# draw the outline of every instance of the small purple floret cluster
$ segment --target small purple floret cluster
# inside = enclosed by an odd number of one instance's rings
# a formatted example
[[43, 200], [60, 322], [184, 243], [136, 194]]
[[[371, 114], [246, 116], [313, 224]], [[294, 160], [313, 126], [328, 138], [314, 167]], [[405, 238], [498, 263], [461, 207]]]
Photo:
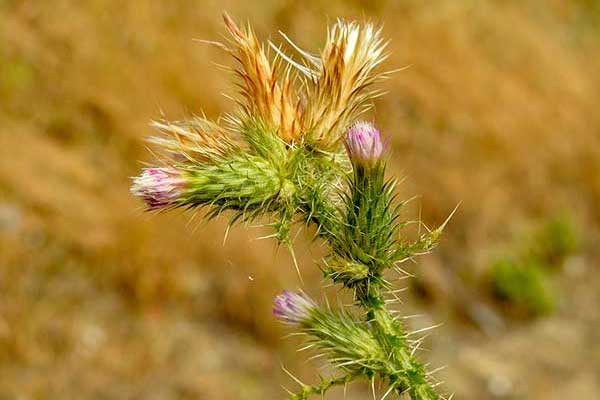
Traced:
[[185, 180], [180, 171], [172, 167], [162, 167], [158, 168], [150, 168], [144, 169], [142, 174], [134, 179], [131, 191], [134, 195], [143, 198], [149, 210], [154, 210], [166, 207], [172, 205], [181, 195], [182, 190], [185, 184]]
[[383, 142], [379, 131], [372, 123], [361, 121], [351, 126], [347, 131], [344, 143], [351, 161], [355, 164], [366, 166], [371, 165], [380, 160], [386, 150], [387, 144]]
[[311, 310], [316, 306], [314, 302], [302, 293], [292, 292], [285, 290], [274, 299], [273, 314], [282, 321], [295, 324], [301, 323], [309, 318]]

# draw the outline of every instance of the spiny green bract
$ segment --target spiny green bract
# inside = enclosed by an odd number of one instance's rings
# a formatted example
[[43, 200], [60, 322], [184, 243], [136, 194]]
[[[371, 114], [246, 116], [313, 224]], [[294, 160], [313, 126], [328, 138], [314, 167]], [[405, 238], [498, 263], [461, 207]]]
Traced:
[[249, 220], [259, 215], [275, 213], [276, 221], [272, 224], [277, 230], [277, 238], [281, 241], [286, 241], [291, 224], [295, 216], [299, 214], [309, 223], [314, 221], [326, 231], [331, 231], [330, 225], [334, 225], [336, 210], [332, 209], [333, 194], [338, 185], [340, 173], [348, 165], [347, 160], [342, 153], [329, 153], [317, 151], [301, 144], [287, 144], [271, 131], [259, 120], [250, 120], [241, 132], [248, 146], [211, 163], [182, 164], [186, 181], [185, 188], [173, 206], [190, 208], [208, 206], [209, 210], [208, 217], [214, 217], [226, 210], [237, 211], [233, 214], [232, 222], [239, 220]]
[[430, 387], [424, 368], [415, 358], [407, 345], [407, 335], [402, 328], [399, 323], [390, 318], [388, 313], [383, 311], [372, 321], [360, 321], [349, 313], [314, 307], [309, 314], [308, 318], [301, 323], [302, 331], [310, 336], [309, 341], [320, 350], [325, 352], [333, 364], [350, 376], [365, 376], [372, 379], [376, 377], [388, 382], [390, 389], [400, 393], [407, 391], [415, 391], [416, 399], [428, 400], [439, 398]]
[[345, 217], [334, 251], [343, 258], [367, 265], [372, 273], [379, 273], [386, 267], [393, 265], [398, 259], [397, 247], [399, 236], [398, 210], [393, 203], [394, 194], [393, 193], [394, 185], [393, 181], [384, 181], [384, 167], [380, 164], [371, 169], [357, 167], [350, 179], [350, 192], [344, 195]]
[[242, 216], [247, 219], [259, 213], [265, 213], [273, 210], [274, 205], [281, 188], [281, 181], [277, 172], [270, 163], [259, 157], [250, 155], [238, 155], [233, 158], [215, 165], [200, 164], [187, 171], [187, 186], [178, 202], [181, 206], [194, 207], [207, 205], [212, 206], [211, 215], [217, 215], [224, 210], [234, 210], [239, 212], [235, 215]]
[[386, 270], [418, 253], [427, 252], [437, 243], [440, 231], [436, 230], [425, 234], [415, 241], [403, 241], [399, 233], [406, 224], [400, 217], [400, 210], [404, 203], [396, 201], [394, 191], [396, 184], [395, 180], [385, 180], [385, 161], [380, 161], [370, 167], [356, 166], [353, 173], [347, 174], [345, 179], [347, 191], [341, 192], [341, 202], [337, 213], [341, 221], [327, 238], [332, 248], [325, 267], [323, 269], [326, 275], [348, 287], [356, 287], [359, 280], [367, 279], [372, 283], [386, 285], [382, 275]]

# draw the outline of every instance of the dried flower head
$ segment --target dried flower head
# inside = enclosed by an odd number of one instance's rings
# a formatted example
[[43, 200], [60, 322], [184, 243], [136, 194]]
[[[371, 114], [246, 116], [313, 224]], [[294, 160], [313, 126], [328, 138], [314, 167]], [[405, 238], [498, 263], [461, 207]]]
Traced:
[[274, 315], [283, 321], [290, 323], [297, 324], [301, 323], [309, 318], [311, 310], [316, 306], [314, 302], [302, 293], [292, 292], [285, 290], [274, 299], [273, 312]]
[[170, 161], [181, 162], [216, 162], [239, 149], [241, 145], [230, 132], [218, 124], [203, 117], [195, 117], [188, 120], [179, 122], [155, 121], [152, 124], [162, 135], [150, 137], [149, 142], [158, 145], [164, 154], [169, 157]]
[[[306, 140], [312, 145], [323, 150], [334, 150], [338, 145], [345, 129], [362, 113], [371, 107], [369, 101], [382, 93], [371, 89], [372, 84], [383, 75], [373, 71], [386, 57], [384, 50], [386, 45], [381, 38], [381, 30], [368, 23], [362, 24], [340, 20], [330, 29], [325, 46], [319, 55], [314, 55], [299, 48], [283, 33], [284, 38], [300, 53], [304, 60], [300, 63], [283, 53], [278, 46], [271, 44], [277, 55], [272, 61], [250, 27], [241, 30], [229, 16], [224, 15], [225, 23], [233, 39], [234, 49], [218, 44], [237, 60], [241, 67], [234, 72], [241, 78], [240, 86], [244, 101], [242, 116], [233, 118], [237, 124], [243, 124], [244, 119], [259, 117], [287, 143], [298, 142]], [[283, 68], [280, 63], [282, 59], [289, 63]], [[300, 87], [294, 88], [296, 80], [302, 83]]]
[[244, 105], [246, 117], [259, 117], [285, 141], [289, 143], [300, 140], [301, 135], [301, 115], [300, 104], [294, 93], [289, 66], [283, 70], [279, 82], [277, 74], [279, 71], [277, 58], [272, 64], [269, 60], [268, 54], [249, 26], [245, 29], [240, 29], [226, 13], [224, 19], [227, 28], [232, 36], [235, 46], [233, 50], [227, 49], [239, 63], [241, 68], [235, 71], [242, 80], [240, 87], [246, 104]]
[[186, 181], [182, 174], [178, 169], [171, 167], [162, 167], [158, 168], [148, 168], [144, 169], [141, 175], [134, 178], [133, 184], [130, 190], [134, 195], [142, 198], [145, 202], [149, 210], [154, 210], [164, 208], [173, 205], [180, 197]]
[[382, 140], [380, 132], [372, 123], [362, 121], [356, 123], [350, 127], [347, 131], [344, 143], [350, 158], [355, 165], [372, 165], [381, 159], [385, 150], [386, 145]]
[[338, 145], [345, 129], [361, 114], [371, 107], [369, 101], [380, 95], [380, 91], [370, 89], [372, 85], [382, 74], [374, 73], [374, 69], [387, 57], [384, 51], [387, 44], [381, 38], [381, 30], [368, 23], [362, 24], [338, 20], [328, 33], [327, 42], [318, 57], [302, 50], [285, 37], [304, 59], [305, 64], [298, 64], [285, 55], [283, 56], [304, 75], [308, 101], [303, 116], [303, 122], [308, 141], [317, 147], [327, 150], [332, 150]]

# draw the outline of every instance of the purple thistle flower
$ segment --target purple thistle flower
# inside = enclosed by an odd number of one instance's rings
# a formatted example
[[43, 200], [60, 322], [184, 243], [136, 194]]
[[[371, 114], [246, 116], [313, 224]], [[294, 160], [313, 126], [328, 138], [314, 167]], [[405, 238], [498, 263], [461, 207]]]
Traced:
[[365, 166], [371, 165], [380, 160], [387, 146], [387, 143], [382, 142], [381, 135], [379, 131], [372, 123], [361, 121], [351, 126], [347, 131], [344, 143], [349, 156], [353, 163]]
[[182, 174], [178, 169], [171, 167], [156, 167], [144, 169], [141, 175], [134, 178], [130, 191], [136, 196], [143, 198], [149, 210], [156, 210], [173, 204], [181, 196], [182, 190], [185, 184], [185, 179]]
[[292, 292], [285, 290], [274, 299], [273, 314], [282, 321], [294, 324], [299, 324], [308, 319], [310, 315], [311, 310], [316, 307], [316, 304], [310, 299], [302, 293]]

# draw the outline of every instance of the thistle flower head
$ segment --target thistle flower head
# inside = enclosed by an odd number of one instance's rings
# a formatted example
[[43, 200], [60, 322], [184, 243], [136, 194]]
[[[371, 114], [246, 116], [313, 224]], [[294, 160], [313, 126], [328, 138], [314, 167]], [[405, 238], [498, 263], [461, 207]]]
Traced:
[[299, 48], [284, 33], [283, 36], [304, 60], [298, 62], [283, 52], [280, 47], [270, 43], [276, 55], [273, 59], [250, 27], [239, 28], [226, 13], [223, 19], [232, 38], [232, 48], [218, 44], [235, 58], [239, 65], [234, 71], [240, 79], [239, 85], [242, 96], [242, 112], [232, 119], [237, 123], [249, 118], [260, 118], [287, 143], [299, 142], [306, 139], [311, 145], [327, 151], [336, 150], [344, 131], [351, 121], [371, 107], [370, 100], [383, 93], [370, 87], [385, 74], [375, 72], [375, 68], [387, 57], [385, 50], [386, 44], [381, 37], [381, 30], [372, 24], [339, 20], [330, 28], [325, 45], [319, 54], [312, 54]]
[[274, 299], [273, 314], [282, 321], [294, 324], [299, 324], [301, 323], [310, 317], [310, 311], [316, 307], [315, 303], [305, 295], [301, 293], [292, 292], [285, 290]]
[[234, 71], [241, 80], [239, 85], [243, 99], [245, 119], [252, 117], [259, 117], [285, 141], [290, 142], [299, 141], [301, 134], [300, 120], [302, 119], [299, 101], [294, 91], [293, 82], [293, 77], [290, 73], [291, 67], [281, 68], [277, 59], [271, 62], [268, 53], [259, 41], [250, 26], [245, 29], [238, 27], [228, 15], [224, 13], [224, 22], [233, 40], [234, 48], [228, 50], [238, 62], [240, 66]]
[[372, 123], [362, 121], [354, 124], [347, 131], [344, 142], [349, 156], [354, 164], [363, 165], [372, 165], [381, 159], [385, 150], [386, 145], [382, 140], [380, 132]]
[[322, 149], [333, 150], [338, 146], [344, 131], [354, 119], [371, 107], [370, 100], [382, 94], [379, 90], [372, 89], [372, 85], [385, 75], [374, 70], [387, 57], [385, 50], [386, 44], [381, 37], [381, 30], [369, 23], [361, 23], [339, 20], [329, 30], [326, 44], [317, 56], [300, 49], [290, 41], [292, 45], [304, 59], [302, 63], [291, 61], [292, 65], [305, 76], [306, 95], [309, 100], [302, 116], [302, 120], [310, 143]]
[[156, 167], [144, 169], [141, 175], [134, 178], [133, 183], [130, 190], [134, 195], [142, 198], [145, 202], [149, 210], [154, 210], [166, 207], [174, 204], [181, 195], [186, 182], [180, 170], [172, 167]]

